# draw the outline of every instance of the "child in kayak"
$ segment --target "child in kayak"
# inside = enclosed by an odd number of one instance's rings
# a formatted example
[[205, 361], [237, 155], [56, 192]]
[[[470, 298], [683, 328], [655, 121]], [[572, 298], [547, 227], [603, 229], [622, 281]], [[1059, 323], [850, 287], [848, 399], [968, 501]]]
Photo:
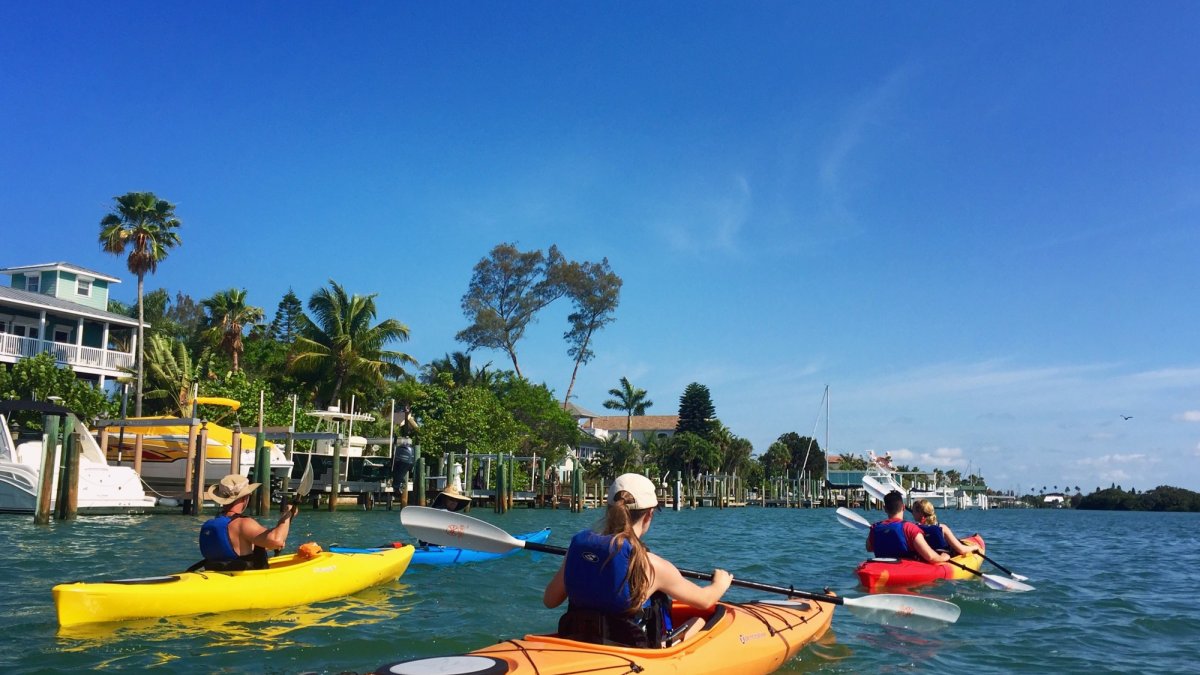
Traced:
[[871, 526], [866, 542], [866, 550], [874, 553], [876, 558], [913, 558], [930, 562], [943, 562], [950, 559], [949, 555], [937, 551], [927, 543], [923, 530], [917, 524], [904, 520], [904, 499], [900, 492], [893, 490], [885, 495], [884, 506], [888, 518]]
[[641, 474], [628, 473], [618, 477], [609, 488], [606, 515], [600, 531], [584, 530], [573, 537], [562, 565], [546, 587], [543, 599], [546, 607], [552, 608], [569, 599], [568, 610], [559, 621], [559, 636], [592, 643], [656, 648], [664, 646], [669, 633], [684, 641], [702, 629], [702, 622], [696, 617], [673, 630], [670, 619], [671, 598], [704, 611], [712, 608], [730, 587], [733, 577], [725, 570], [715, 569], [710, 586], [701, 587], [685, 579], [672, 563], [650, 552], [641, 540], [651, 525], [658, 502], [653, 482]]
[[925, 499], [919, 499], [914, 502], [910, 509], [919, 526], [922, 530], [929, 545], [936, 550], [945, 550], [956, 556], [980, 550], [978, 546], [972, 543], [964, 543], [955, 536], [949, 527], [944, 524], [939, 524], [935, 509], [932, 503]]
[[266, 551], [282, 549], [286, 544], [290, 521], [298, 511], [298, 505], [292, 504], [282, 515], [274, 528], [266, 528], [253, 519], [243, 515], [250, 496], [261, 484], [251, 483], [241, 474], [229, 474], [205, 491], [205, 498], [221, 506], [220, 514], [204, 523], [200, 529], [199, 544], [204, 560], [193, 567], [217, 571], [229, 571], [249, 569], [265, 569], [268, 565]]

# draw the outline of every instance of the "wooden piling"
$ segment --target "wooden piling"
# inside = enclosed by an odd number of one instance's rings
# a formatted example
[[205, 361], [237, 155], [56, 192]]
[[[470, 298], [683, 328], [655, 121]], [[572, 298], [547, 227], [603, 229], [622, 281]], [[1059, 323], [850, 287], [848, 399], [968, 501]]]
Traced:
[[50, 414], [43, 417], [43, 451], [38, 498], [34, 520], [35, 524], [44, 525], [49, 523], [51, 516], [51, 503], [53, 494], [54, 478], [58, 471], [58, 432], [59, 424], [57, 415]]

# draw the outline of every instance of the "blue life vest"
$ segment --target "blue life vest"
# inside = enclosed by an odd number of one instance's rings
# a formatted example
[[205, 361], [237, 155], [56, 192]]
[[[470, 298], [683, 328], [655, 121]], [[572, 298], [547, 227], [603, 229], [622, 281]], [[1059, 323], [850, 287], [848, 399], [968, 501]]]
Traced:
[[577, 640], [601, 644], [617, 644], [627, 646], [657, 648], [672, 628], [669, 597], [660, 592], [654, 594], [639, 608], [631, 610], [632, 594], [627, 578], [633, 556], [633, 545], [625, 540], [615, 554], [612, 549], [613, 537], [586, 530], [573, 536], [564, 565], [564, 579], [569, 601], [568, 610], [559, 621], [559, 635]]
[[564, 572], [564, 580], [571, 606], [579, 609], [595, 611], [607, 614], [623, 614], [629, 612], [632, 603], [630, 586], [627, 581], [633, 550], [632, 545], [626, 540], [614, 554], [611, 548], [613, 537], [586, 530], [575, 535], [572, 539], [566, 557]]
[[944, 550], [949, 551], [950, 547], [944, 536], [941, 525], [919, 525], [923, 532], [927, 543], [936, 551]]
[[201, 526], [199, 541], [200, 551], [206, 561], [219, 562], [228, 562], [236, 560], [240, 557], [236, 552], [232, 544], [228, 530], [230, 522], [236, 517], [223, 514], [207, 521]]
[[904, 533], [904, 521], [899, 520], [892, 522], [882, 521], [874, 524], [871, 529], [874, 556], [878, 558], [904, 558], [911, 557], [907, 539]]

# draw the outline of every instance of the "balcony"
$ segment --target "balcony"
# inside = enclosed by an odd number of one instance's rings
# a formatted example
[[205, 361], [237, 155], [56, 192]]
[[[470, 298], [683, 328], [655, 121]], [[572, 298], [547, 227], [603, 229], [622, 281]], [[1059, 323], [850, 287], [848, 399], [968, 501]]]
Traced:
[[34, 356], [43, 352], [51, 354], [59, 364], [69, 367], [73, 370], [96, 374], [115, 375], [120, 374], [122, 368], [133, 368], [135, 358], [133, 354], [105, 349], [67, 344], [0, 333], [0, 361], [14, 362], [22, 358]]

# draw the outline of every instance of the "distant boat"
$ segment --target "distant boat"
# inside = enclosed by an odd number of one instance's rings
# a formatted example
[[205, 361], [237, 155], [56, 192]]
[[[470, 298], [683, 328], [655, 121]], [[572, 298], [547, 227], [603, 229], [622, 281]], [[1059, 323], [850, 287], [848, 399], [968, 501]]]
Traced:
[[[139, 477], [131, 468], [110, 466], [84, 424], [70, 412], [65, 415], [74, 421], [73, 436], [79, 450], [78, 512], [84, 514], [140, 512], [155, 506], [155, 498], [146, 495]], [[11, 434], [9, 423], [13, 412], [46, 412], [51, 406], [25, 401], [0, 402], [0, 513], [32, 514], [36, 509], [45, 449], [42, 435], [28, 436], [19, 432], [15, 440]], [[51, 487], [51, 509], [57, 497], [59, 476], [57, 471]], [[57, 454], [55, 467], [61, 463], [62, 446], [57, 444], [53, 451]]]
[[[181, 492], [185, 485], [188, 459], [189, 426], [185, 424], [164, 424], [151, 427], [126, 427], [122, 437], [119, 425], [109, 426], [107, 457], [110, 462], [118, 461], [132, 465], [135, 449], [135, 431], [144, 434], [142, 455], [141, 476], [152, 489], [167, 492]], [[208, 439], [205, 455], [205, 484], [213, 484], [231, 472], [232, 445], [235, 430], [210, 421], [206, 425]], [[241, 432], [240, 436], [241, 448], [239, 469], [242, 475], [248, 476], [255, 463], [256, 436], [252, 433]], [[270, 454], [270, 474], [284, 480], [290, 473], [293, 465], [279, 446], [266, 441]], [[228, 407], [235, 411], [242, 405], [238, 401], [224, 398], [200, 397], [194, 400], [197, 404]], [[146, 416], [130, 420], [173, 420], [178, 418], [163, 416]]]

